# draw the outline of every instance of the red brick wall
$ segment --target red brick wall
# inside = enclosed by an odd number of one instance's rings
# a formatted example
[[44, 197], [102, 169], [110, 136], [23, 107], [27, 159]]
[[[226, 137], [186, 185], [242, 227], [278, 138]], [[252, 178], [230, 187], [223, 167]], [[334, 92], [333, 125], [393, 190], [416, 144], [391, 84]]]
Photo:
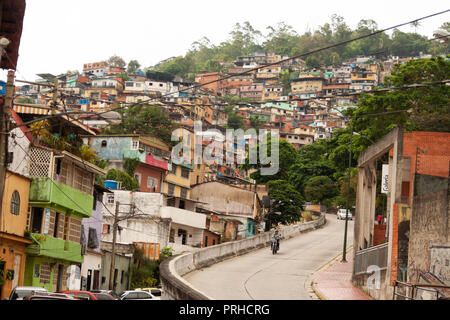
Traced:
[[386, 225], [384, 224], [380, 225], [376, 224], [374, 226], [373, 247], [374, 246], [384, 243], [385, 241]]
[[[209, 247], [213, 245], [216, 245], [220, 243], [220, 236], [208, 230], [204, 230], [203, 237], [202, 247], [206, 247], [205, 246], [206, 235], [208, 238], [207, 243], [207, 247]], [[215, 242], [215, 244], [213, 244], [213, 239]]]
[[158, 186], [154, 192], [160, 192], [161, 188], [161, 177], [162, 169], [158, 169], [154, 167], [147, 165], [143, 164], [139, 164], [137, 168], [136, 166], [135, 173], [141, 174], [141, 176], [140, 191], [145, 192], [152, 192], [153, 190], [149, 188], [147, 188], [147, 179], [148, 177], [152, 177], [158, 180]]

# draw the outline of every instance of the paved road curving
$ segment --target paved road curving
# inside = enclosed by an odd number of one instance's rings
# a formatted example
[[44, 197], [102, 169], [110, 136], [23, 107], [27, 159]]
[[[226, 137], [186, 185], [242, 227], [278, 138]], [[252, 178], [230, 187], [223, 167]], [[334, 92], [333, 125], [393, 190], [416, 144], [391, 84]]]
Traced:
[[[272, 255], [269, 247], [264, 248], [244, 255], [230, 259], [203, 269], [197, 270], [184, 276], [184, 279], [193, 284], [193, 286], [214, 299], [227, 300], [306, 300], [311, 299], [308, 292], [309, 278], [312, 273], [327, 263], [340, 253], [342, 254], [345, 221], [336, 219], [336, 215], [327, 215], [327, 224], [320, 229], [306, 233], [290, 239], [281, 241], [280, 250], [276, 255]], [[349, 221], [348, 227], [347, 246], [351, 246], [353, 239], [353, 221]]]

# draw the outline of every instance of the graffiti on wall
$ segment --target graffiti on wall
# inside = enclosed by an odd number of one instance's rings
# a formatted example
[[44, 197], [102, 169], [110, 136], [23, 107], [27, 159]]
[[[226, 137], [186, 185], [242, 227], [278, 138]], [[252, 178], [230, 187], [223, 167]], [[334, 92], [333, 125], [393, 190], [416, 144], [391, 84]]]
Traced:
[[443, 283], [443, 284], [450, 285], [450, 246], [430, 246], [430, 266], [428, 271]]

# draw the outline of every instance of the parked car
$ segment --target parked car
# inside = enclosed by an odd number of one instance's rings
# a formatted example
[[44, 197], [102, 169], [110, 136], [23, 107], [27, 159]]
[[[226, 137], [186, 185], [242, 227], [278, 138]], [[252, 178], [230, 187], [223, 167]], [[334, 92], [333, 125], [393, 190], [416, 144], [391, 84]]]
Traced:
[[[339, 209], [337, 213], [337, 219], [345, 220], [346, 216], [346, 212], [347, 210], [345, 209]], [[350, 210], [348, 210], [348, 215], [347, 216], [348, 220], [352, 220], [352, 214]]]
[[105, 293], [93, 293], [97, 299], [98, 300], [117, 300], [117, 298], [112, 296], [112, 295]]
[[61, 291], [58, 293], [62, 293], [70, 295], [80, 300], [99, 300], [95, 295], [94, 293], [88, 291], [76, 290], [64, 290], [66, 291]]
[[42, 287], [22, 286], [18, 286], [13, 289], [11, 293], [10, 292], [9, 300], [23, 300], [23, 298], [31, 294], [38, 293], [48, 293], [48, 291], [46, 288]]
[[35, 293], [28, 295], [23, 298], [23, 300], [77, 300], [76, 298], [70, 295], [61, 293], [47, 293], [42, 292], [38, 293]]
[[153, 288], [136, 288], [135, 290], [145, 291], [148, 292], [153, 295], [156, 299], [160, 299], [161, 295], [162, 295], [163, 289], [161, 288], [151, 287]]
[[116, 299], [120, 298], [119, 297], [119, 296], [115, 291], [111, 290], [91, 290], [88, 292], [95, 293], [102, 293], [107, 294], [115, 298]]
[[127, 290], [129, 291], [125, 291], [120, 295], [119, 300], [152, 300], [154, 301], [159, 300], [161, 299], [157, 298], [150, 293], [146, 291], [138, 290]]

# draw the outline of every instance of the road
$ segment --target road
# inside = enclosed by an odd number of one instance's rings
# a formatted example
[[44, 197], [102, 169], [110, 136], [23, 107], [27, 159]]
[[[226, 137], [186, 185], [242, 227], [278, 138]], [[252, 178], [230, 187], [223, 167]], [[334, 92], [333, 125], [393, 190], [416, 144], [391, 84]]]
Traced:
[[[237, 257], [230, 259], [203, 269], [199, 269], [184, 276], [184, 279], [191, 283], [196, 288], [214, 299], [225, 300], [305, 300], [311, 299], [307, 289], [310, 275], [323, 266], [338, 255], [342, 253], [345, 221], [336, 219], [336, 215], [327, 215], [327, 224], [321, 228], [295, 237], [290, 239], [281, 241], [280, 251], [274, 256], [268, 247]], [[348, 221], [347, 248], [353, 243], [353, 221]]]

